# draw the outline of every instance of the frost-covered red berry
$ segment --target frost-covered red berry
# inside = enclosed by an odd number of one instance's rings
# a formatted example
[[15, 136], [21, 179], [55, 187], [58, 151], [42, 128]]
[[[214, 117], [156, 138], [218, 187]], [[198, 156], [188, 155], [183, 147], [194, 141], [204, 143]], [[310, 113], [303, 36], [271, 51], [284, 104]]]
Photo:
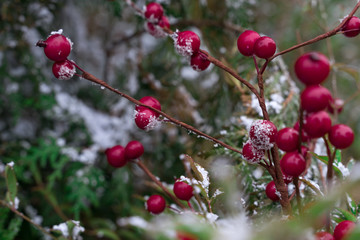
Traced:
[[295, 64], [295, 72], [299, 80], [306, 85], [317, 85], [321, 83], [326, 79], [330, 72], [330, 66], [328, 58], [324, 55], [318, 52], [310, 52], [304, 54], [298, 58]]
[[295, 151], [297, 148], [299, 144], [299, 135], [298, 131], [293, 128], [287, 127], [278, 131], [276, 139], [276, 143], [279, 148], [280, 149], [286, 152], [288, 152]]
[[164, 14], [158, 23], [159, 24], [155, 24], [150, 22], [146, 22], [145, 25], [145, 29], [153, 36], [157, 38], [162, 38], [166, 36], [168, 35], [166, 34], [168, 33], [164, 32], [163, 28], [170, 28], [170, 24], [168, 19]]
[[161, 18], [163, 15], [163, 7], [159, 4], [155, 2], [150, 2], [146, 7], [144, 14], [146, 19], [150, 22], [158, 22]]
[[[160, 111], [161, 111], [161, 105], [159, 101], [155, 98], [150, 96], [146, 96], [142, 98], [139, 101], [144, 104], [154, 108]], [[137, 105], [135, 108], [135, 111], [141, 111], [149, 108], [145, 107]], [[159, 115], [158, 113], [154, 112], [155, 116], [158, 117]]]
[[62, 31], [61, 29], [59, 32], [53, 33], [44, 41], [38, 41], [37, 46], [43, 47], [45, 55], [51, 60], [58, 62], [60, 62], [66, 60], [69, 55], [71, 51], [72, 45], [71, 41], [63, 35], [62, 34], [61, 35]]
[[76, 68], [74, 64], [67, 60], [65, 60], [61, 62], [54, 62], [53, 66], [52, 67], [52, 71], [54, 75], [57, 79], [63, 80], [67, 80], [73, 77], [76, 72]]
[[193, 195], [193, 187], [188, 184], [185, 182], [179, 181], [174, 182], [173, 191], [177, 198], [181, 199], [182, 200], [189, 201]]
[[156, 127], [160, 122], [157, 117], [155, 112], [149, 109], [143, 109], [139, 111], [135, 111], [135, 122], [136, 124], [139, 128], [147, 131], [152, 129]]
[[266, 187], [265, 192], [268, 198], [272, 200], [273, 201], [279, 201], [280, 199], [276, 188], [275, 183], [276, 182], [272, 181], [268, 183]]
[[153, 195], [149, 197], [146, 203], [146, 209], [151, 213], [155, 214], [159, 214], [163, 212], [165, 210], [166, 206], [166, 202], [164, 198], [162, 196], [158, 195]]
[[282, 171], [283, 177], [283, 181], [284, 179], [285, 184], [288, 184], [292, 182], [293, 180], [293, 176], [287, 174], [283, 172]]
[[302, 92], [301, 95], [301, 105], [302, 109], [308, 112], [315, 112], [320, 111], [326, 109], [329, 105], [332, 99], [332, 95], [328, 89], [319, 85], [314, 85], [306, 87]]
[[337, 98], [331, 100], [329, 105], [327, 109], [330, 112], [328, 113], [334, 114], [336, 112], [338, 114], [342, 112], [344, 104], [344, 100]]
[[138, 141], [129, 141], [125, 148], [125, 155], [126, 159], [136, 159], [140, 157], [144, 152], [144, 148], [142, 144]]
[[305, 119], [304, 124], [304, 129], [308, 135], [312, 138], [318, 138], [322, 137], [327, 133], [330, 131], [332, 122], [330, 117], [327, 112], [323, 111], [319, 111], [310, 115]]
[[353, 37], [357, 36], [360, 32], [360, 19], [358, 17], [354, 16], [352, 16], [347, 22], [342, 29], [343, 33], [346, 37]]
[[118, 168], [122, 167], [127, 163], [127, 159], [125, 157], [125, 149], [124, 147], [120, 145], [117, 145], [110, 148], [106, 149], [105, 154], [106, 154], [108, 163], [113, 167]]
[[341, 222], [335, 227], [334, 232], [334, 236], [335, 240], [345, 240], [348, 234], [354, 229], [356, 224], [354, 222], [347, 220]]
[[335, 240], [335, 239], [332, 234], [331, 234], [327, 232], [318, 232], [315, 234], [316, 240]]
[[300, 176], [304, 171], [306, 167], [306, 162], [303, 156], [297, 152], [295, 151], [293, 152], [289, 152], [284, 155], [280, 161], [280, 164], [282, 172], [286, 174], [291, 176], [296, 177]]
[[254, 148], [250, 141], [247, 141], [244, 145], [242, 150], [242, 154], [245, 160], [250, 163], [253, 164], [258, 163], [263, 159], [265, 152], [264, 150]]
[[191, 31], [183, 31], [178, 33], [177, 32], [177, 36], [175, 40], [175, 48], [178, 53], [183, 56], [191, 56], [195, 53], [199, 51], [200, 47], [200, 40], [199, 36], [195, 33]]
[[210, 62], [207, 58], [207, 56], [203, 53], [199, 51], [192, 55], [190, 60], [190, 64], [194, 70], [199, 71], [199, 72], [202, 71], [206, 70], [210, 64]]
[[271, 57], [275, 54], [276, 50], [276, 45], [275, 41], [271, 38], [267, 36], [263, 36], [256, 40], [256, 41], [254, 45], [254, 52], [256, 56], [260, 58], [267, 59]]
[[257, 32], [250, 30], [246, 30], [242, 33], [241, 33], [237, 40], [237, 46], [240, 53], [245, 56], [252, 56], [254, 53], [254, 47], [255, 43], [260, 37], [260, 36]]
[[348, 126], [344, 124], [337, 124], [333, 126], [332, 126], [329, 132], [329, 140], [333, 146], [339, 149], [343, 149], [347, 148], [353, 143], [354, 139], [354, 133], [352, 129]]
[[277, 130], [276, 126], [270, 121], [266, 120], [256, 120], [251, 125], [249, 134], [252, 145], [256, 148], [259, 149], [267, 150], [273, 147], [273, 143], [274, 143], [276, 138]]

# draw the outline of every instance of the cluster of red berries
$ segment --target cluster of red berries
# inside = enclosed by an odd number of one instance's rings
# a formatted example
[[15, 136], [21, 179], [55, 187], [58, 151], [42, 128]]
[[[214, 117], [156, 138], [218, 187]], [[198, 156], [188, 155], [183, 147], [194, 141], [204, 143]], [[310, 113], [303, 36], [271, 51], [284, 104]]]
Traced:
[[[140, 106], [139, 105], [135, 107], [135, 122], [137, 126], [141, 129], [146, 130], [150, 130], [154, 128], [160, 123], [159, 118], [159, 113], [156, 112], [146, 107]], [[161, 111], [161, 105], [159, 101], [155, 98], [150, 96], [146, 96], [138, 100], [142, 103], [149, 106]]]
[[260, 36], [260, 34], [252, 30], [245, 30], [244, 32], [239, 35], [237, 42], [237, 46], [240, 53], [245, 56], [251, 56], [255, 55], [260, 58], [265, 59], [267, 59], [271, 57], [275, 54], [276, 50], [276, 45], [275, 41], [271, 38], [267, 36]]
[[107, 160], [110, 165], [115, 168], [120, 168], [126, 165], [126, 163], [130, 160], [138, 159], [144, 152], [144, 148], [142, 144], [140, 142], [136, 141], [131, 141], [125, 146], [127, 147], [124, 147], [120, 145], [116, 145], [112, 147], [105, 150], [105, 155], [106, 153]]
[[316, 238], [316, 240], [343, 240], [347, 239], [347, 236], [352, 232], [356, 225], [354, 222], [348, 220], [344, 220], [346, 221], [343, 221], [338, 224], [337, 225], [334, 230], [333, 235], [327, 232], [318, 232], [315, 234]]
[[170, 24], [168, 18], [164, 15], [164, 11], [162, 6], [159, 4], [154, 2], [150, 2], [145, 8], [144, 15], [146, 19], [145, 28], [151, 35], [157, 38], [161, 38], [166, 36], [166, 32], [164, 32], [163, 28], [170, 28]]
[[[175, 182], [173, 187], [173, 191], [175, 195], [178, 199], [183, 200], [189, 202], [193, 195], [193, 191], [194, 191], [193, 187], [185, 182], [179, 180]], [[166, 202], [164, 198], [160, 195], [153, 195], [148, 198], [148, 199], [146, 203], [146, 208], [149, 212], [154, 214], [158, 214], [164, 211], [166, 206]]]
[[72, 47], [72, 43], [69, 38], [62, 35], [62, 29], [56, 32], [52, 32], [48, 38], [44, 41], [39, 41], [36, 45], [44, 48], [44, 52], [47, 57], [54, 62], [52, 67], [52, 71], [55, 77], [62, 80], [67, 80], [73, 77], [76, 71], [76, 67], [72, 62], [67, 59], [71, 51]]

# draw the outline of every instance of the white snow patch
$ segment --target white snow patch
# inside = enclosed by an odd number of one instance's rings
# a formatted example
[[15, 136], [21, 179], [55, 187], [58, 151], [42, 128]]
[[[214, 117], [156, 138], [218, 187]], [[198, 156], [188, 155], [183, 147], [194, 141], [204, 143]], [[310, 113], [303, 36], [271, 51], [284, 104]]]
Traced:
[[125, 218], [121, 218], [117, 220], [117, 224], [120, 226], [125, 226], [129, 225], [145, 229], [149, 226], [148, 222], [139, 216], [130, 216], [132, 217]]
[[12, 169], [14, 166], [14, 162], [12, 161], [8, 163], [7, 162], [7, 166], [11, 167]]

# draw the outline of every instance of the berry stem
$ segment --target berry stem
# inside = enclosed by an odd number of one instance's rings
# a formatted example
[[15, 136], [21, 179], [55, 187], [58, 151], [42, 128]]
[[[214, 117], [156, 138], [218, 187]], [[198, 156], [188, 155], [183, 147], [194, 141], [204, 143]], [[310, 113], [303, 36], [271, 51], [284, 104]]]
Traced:
[[257, 61], [255, 55], [252, 56], [253, 58], [254, 63], [257, 73], [258, 76], [260, 74], [260, 72]]
[[303, 110], [300, 105], [299, 110], [299, 128], [298, 135], [299, 133], [298, 138], [298, 153], [301, 154], [302, 152], [301, 153], [302, 137], [303, 121]]
[[144, 104], [128, 95], [112, 87], [103, 81], [97, 78], [91, 74], [85, 71], [78, 67], [81, 71], [83, 71], [82, 77], [90, 81], [98, 84], [123, 97], [137, 105], [145, 107], [152, 110], [153, 111], [160, 114], [175, 124], [184, 128], [199, 135], [220, 145], [228, 149], [241, 154], [241, 150], [235, 148], [215, 138], [210, 136], [191, 126], [172, 117], [165, 113], [145, 104]]
[[299, 211], [299, 213], [302, 213], [301, 197], [300, 193], [299, 184], [299, 178], [297, 175], [296, 178], [295, 176], [293, 180], [295, 187], [296, 195], [296, 199]]
[[192, 211], [192, 212], [196, 212], [195, 211], [190, 202], [191, 201], [187, 201], [187, 203], [189, 207]]
[[165, 189], [165, 187], [151, 172], [147, 167], [147, 166], [143, 164], [140, 160], [132, 161], [135, 163], [151, 178], [151, 180], [155, 182], [170, 198], [178, 205], [183, 209], [187, 208], [169, 191], [166, 187]]
[[45, 41], [41, 40], [39, 40], [36, 44], [37, 47], [46, 47], [47, 45], [47, 43]]
[[323, 140], [324, 142], [326, 147], [328, 158], [327, 173], [326, 177], [327, 181], [327, 189], [329, 190], [331, 188], [333, 175], [333, 163], [336, 151], [336, 148], [333, 155], [331, 152], [330, 147], [328, 142], [325, 136], [324, 135]]

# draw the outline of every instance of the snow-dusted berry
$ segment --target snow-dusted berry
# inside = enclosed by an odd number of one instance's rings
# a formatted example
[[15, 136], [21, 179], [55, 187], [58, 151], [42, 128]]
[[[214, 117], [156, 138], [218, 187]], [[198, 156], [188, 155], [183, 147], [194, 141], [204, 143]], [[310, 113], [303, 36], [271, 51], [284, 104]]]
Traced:
[[150, 22], [155, 22], [155, 23], [159, 21], [163, 15], [163, 7], [159, 4], [155, 2], [150, 2], [146, 7], [144, 14], [146, 19]]
[[178, 33], [177, 32], [177, 36], [175, 40], [175, 48], [178, 53], [183, 56], [191, 56], [195, 53], [199, 51], [200, 47], [200, 40], [199, 36], [195, 33], [191, 31], [183, 31]]
[[189, 201], [193, 195], [193, 187], [188, 184], [185, 182], [180, 181], [176, 181], [173, 187], [174, 195], [175, 193], [176, 197], [182, 200]]
[[162, 196], [158, 195], [153, 195], [149, 197], [146, 203], [146, 209], [151, 213], [155, 214], [159, 214], [165, 210], [166, 206], [166, 202], [164, 198]]
[[199, 72], [202, 71], [206, 70], [210, 64], [210, 62], [207, 58], [207, 56], [203, 53], [199, 51], [198, 51], [191, 56], [190, 63], [193, 69]]
[[57, 79], [63, 80], [67, 80], [73, 77], [76, 71], [75, 65], [70, 62], [71, 61], [66, 60], [65, 61], [59, 62], [54, 62], [53, 66], [52, 67], [52, 71], [54, 75]]
[[162, 38], [167, 36], [167, 33], [162, 29], [165, 28], [170, 28], [170, 24], [168, 19], [166, 16], [162, 16], [162, 17], [158, 23], [159, 24], [155, 24], [150, 22], [146, 22], [145, 24], [145, 28], [148, 33], [157, 38]]
[[276, 188], [275, 183], [276, 182], [272, 181], [268, 183], [266, 187], [265, 194], [266, 192], [267, 197], [273, 201], [279, 201], [280, 199], [278, 195], [277, 189]]
[[[161, 105], [159, 101], [155, 98], [150, 96], [146, 96], [142, 98], [139, 101], [144, 104], [154, 108], [160, 111], [161, 111]], [[149, 108], [145, 107], [137, 105], [135, 108], [136, 111], [141, 111]], [[153, 111], [156, 117], [160, 116], [159, 115], [159, 114]]]
[[154, 129], [160, 122], [157, 117], [155, 112], [149, 109], [143, 109], [139, 111], [135, 111], [135, 122], [137, 126], [141, 129], [146, 130], [146, 131]]
[[118, 168], [122, 167], [127, 163], [127, 159], [125, 157], [125, 149], [124, 147], [120, 145], [117, 145], [110, 148], [106, 149], [105, 154], [106, 154], [108, 163], [113, 167]]
[[252, 141], [247, 141], [244, 145], [242, 150], [242, 154], [245, 160], [250, 163], [253, 164], [258, 163], [263, 159], [265, 152], [263, 149], [260, 149], [254, 148], [251, 142]]
[[60, 62], [66, 60], [69, 55], [71, 51], [72, 45], [71, 41], [63, 35], [59, 34], [63, 31], [59, 31], [59, 33], [54, 33], [54, 34], [50, 35], [45, 41], [39, 41], [36, 46], [42, 47], [44, 48], [44, 52], [47, 57], [51, 60], [58, 62]]
[[277, 130], [276, 126], [270, 121], [266, 120], [256, 120], [251, 125], [249, 134], [251, 142], [254, 147], [258, 149], [268, 150], [273, 147], [273, 143], [274, 143], [276, 138]]
[[334, 114], [336, 112], [338, 114], [342, 112], [344, 104], [345, 103], [343, 99], [336, 98], [331, 100], [329, 105], [327, 109], [329, 113]]
[[140, 157], [144, 152], [144, 148], [142, 144], [138, 141], [131, 141], [126, 145], [125, 150], [125, 155], [126, 159], [136, 159]]

